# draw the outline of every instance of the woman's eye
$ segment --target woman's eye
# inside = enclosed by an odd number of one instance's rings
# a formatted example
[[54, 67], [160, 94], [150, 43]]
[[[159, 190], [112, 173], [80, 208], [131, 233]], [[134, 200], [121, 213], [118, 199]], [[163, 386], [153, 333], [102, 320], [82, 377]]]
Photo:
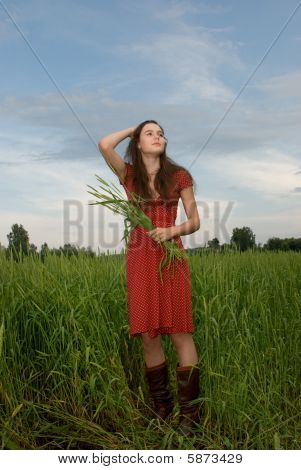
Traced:
[[[159, 134], [159, 137], [164, 138], [164, 135], [163, 134]], [[152, 136], [152, 133], [148, 133], [145, 135], [149, 136]]]

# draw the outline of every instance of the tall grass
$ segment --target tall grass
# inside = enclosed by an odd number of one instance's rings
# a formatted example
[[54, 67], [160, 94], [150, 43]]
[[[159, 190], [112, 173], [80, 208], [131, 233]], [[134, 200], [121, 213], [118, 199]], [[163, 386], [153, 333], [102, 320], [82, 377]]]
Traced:
[[[169, 423], [163, 425], [153, 418], [149, 409], [148, 392], [144, 377], [144, 362], [139, 338], [130, 338], [126, 312], [125, 261], [123, 256], [103, 256], [92, 259], [84, 256], [67, 258], [48, 255], [43, 263], [28, 256], [19, 264], [0, 255], [0, 434], [3, 448], [38, 449], [203, 449], [300, 449], [301, 437], [300, 358], [301, 315], [301, 253], [246, 252], [241, 254], [232, 252], [221, 254], [214, 253], [189, 256], [194, 314], [196, 331], [194, 336], [200, 356], [202, 420], [196, 435], [189, 439], [177, 434], [177, 410]], [[177, 359], [168, 337], [164, 337], [163, 341], [170, 368], [172, 389], [176, 398], [175, 368]]]

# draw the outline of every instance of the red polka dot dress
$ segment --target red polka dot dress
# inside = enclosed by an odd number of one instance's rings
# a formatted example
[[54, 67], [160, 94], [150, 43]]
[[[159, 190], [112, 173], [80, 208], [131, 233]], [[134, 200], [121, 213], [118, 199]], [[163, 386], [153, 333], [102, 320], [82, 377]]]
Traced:
[[[143, 227], [138, 226], [130, 233], [126, 254], [126, 277], [128, 316], [131, 336], [135, 336], [147, 331], [152, 338], [159, 335], [183, 332], [193, 333], [194, 329], [192, 314], [191, 287], [189, 266], [187, 260], [175, 261], [174, 268], [163, 267], [163, 282], [161, 282], [160, 275], [158, 270], [160, 262], [165, 252], [158, 242], [151, 238]], [[180, 196], [180, 190], [193, 185], [193, 181], [185, 170], [179, 169], [173, 175], [175, 185], [172, 191], [170, 200], [166, 203], [159, 197], [147, 202], [142, 209], [151, 219], [155, 227], [169, 227], [175, 225], [178, 203]], [[134, 174], [132, 165], [126, 163], [127, 171], [123, 185], [126, 191], [128, 199], [130, 199], [130, 193], [135, 191], [133, 178]], [[177, 245], [184, 250], [180, 236], [175, 238]]]

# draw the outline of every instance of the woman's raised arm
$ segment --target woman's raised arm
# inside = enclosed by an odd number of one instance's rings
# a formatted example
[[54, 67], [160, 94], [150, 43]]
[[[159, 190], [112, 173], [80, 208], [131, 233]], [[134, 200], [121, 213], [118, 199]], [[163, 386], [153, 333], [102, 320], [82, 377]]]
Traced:
[[115, 151], [115, 147], [123, 140], [128, 137], [132, 137], [135, 127], [131, 127], [126, 129], [116, 132], [110, 134], [102, 138], [98, 143], [98, 147], [101, 153], [108, 164], [114, 171], [123, 183], [126, 172], [126, 167], [125, 163], [120, 155]]

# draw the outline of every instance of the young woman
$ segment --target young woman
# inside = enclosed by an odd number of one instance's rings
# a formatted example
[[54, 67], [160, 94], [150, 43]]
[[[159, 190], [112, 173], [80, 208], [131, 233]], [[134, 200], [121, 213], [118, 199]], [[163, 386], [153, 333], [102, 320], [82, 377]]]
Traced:
[[[173, 269], [166, 266], [163, 270], [163, 283], [158, 272], [158, 267], [164, 251], [159, 242], [174, 239], [178, 246], [184, 250], [180, 236], [191, 234], [200, 228], [200, 222], [193, 190], [193, 180], [189, 172], [183, 167], [178, 165], [166, 155], [167, 142], [163, 129], [156, 121], [148, 120], [135, 127], [131, 127], [111, 134], [101, 139], [98, 144], [99, 149], [108, 164], [113, 168], [130, 199], [132, 191], [144, 197], [143, 210], [152, 220], [155, 230], [148, 231], [139, 225], [131, 232], [126, 254], [127, 304], [131, 336], [139, 335], [142, 340], [145, 362], [145, 371], [156, 415], [164, 420], [172, 413], [173, 401], [168, 382], [168, 369], [161, 341], [161, 335], [169, 335], [176, 349], [179, 361], [176, 371], [180, 412], [180, 432], [187, 435], [192, 432], [194, 423], [199, 422], [199, 405], [191, 402], [199, 397], [199, 376], [198, 357], [192, 334], [194, 330], [192, 314], [190, 275], [187, 260], [176, 261]], [[181, 198], [188, 220], [180, 225], [175, 225], [179, 197]], [[124, 161], [114, 148], [128, 136], [130, 139]]]

